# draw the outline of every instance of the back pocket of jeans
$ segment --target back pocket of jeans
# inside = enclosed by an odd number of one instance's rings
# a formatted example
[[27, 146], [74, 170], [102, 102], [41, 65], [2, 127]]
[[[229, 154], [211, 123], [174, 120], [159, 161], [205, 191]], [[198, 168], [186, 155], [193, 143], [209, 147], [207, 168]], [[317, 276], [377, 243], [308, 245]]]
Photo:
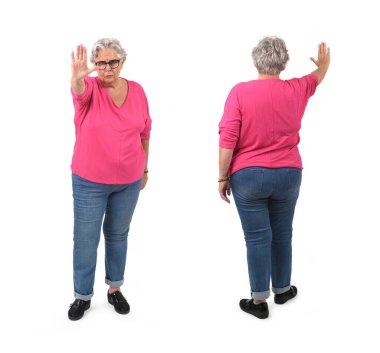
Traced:
[[254, 167], [246, 168], [239, 171], [233, 176], [232, 185], [233, 191], [234, 191], [245, 197], [253, 197], [258, 195], [262, 192], [263, 186], [263, 177], [264, 173], [261, 169]]

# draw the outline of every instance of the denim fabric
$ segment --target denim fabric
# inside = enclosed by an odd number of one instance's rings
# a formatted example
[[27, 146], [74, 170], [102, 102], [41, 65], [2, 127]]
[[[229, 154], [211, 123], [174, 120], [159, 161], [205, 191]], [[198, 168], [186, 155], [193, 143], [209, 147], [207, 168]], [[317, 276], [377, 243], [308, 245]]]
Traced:
[[123, 284], [127, 250], [127, 241], [130, 224], [138, 199], [141, 186], [141, 179], [131, 184], [116, 185], [95, 183], [72, 174], [72, 179], [74, 206], [74, 241], [73, 258], [74, 280], [74, 294], [76, 299], [89, 300], [93, 295], [93, 289], [97, 257], [97, 250], [100, 238], [102, 223], [105, 242], [105, 255], [106, 283], [113, 287], [118, 287]]
[[246, 242], [248, 268], [252, 299], [265, 300], [270, 296], [270, 279], [272, 283], [272, 290], [276, 295], [287, 291], [290, 287], [292, 263], [292, 225], [296, 203], [298, 198], [302, 176], [302, 170], [294, 168], [283, 168], [273, 169], [257, 167], [250, 167], [238, 171], [231, 176], [231, 188], [240, 218]]

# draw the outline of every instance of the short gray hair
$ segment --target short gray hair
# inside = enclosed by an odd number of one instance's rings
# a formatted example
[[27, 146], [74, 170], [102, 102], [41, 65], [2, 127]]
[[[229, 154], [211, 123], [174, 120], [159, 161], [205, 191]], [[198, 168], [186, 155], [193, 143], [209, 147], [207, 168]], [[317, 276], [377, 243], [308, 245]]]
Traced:
[[95, 60], [98, 55], [100, 50], [107, 48], [109, 48], [115, 50], [119, 59], [120, 59], [124, 62], [126, 59], [127, 55], [125, 50], [121, 45], [119, 41], [115, 38], [101, 38], [95, 42], [92, 48], [92, 50], [90, 58], [90, 62], [94, 64]]
[[268, 36], [261, 39], [256, 47], [252, 51], [252, 57], [254, 64], [260, 74], [278, 74], [285, 69], [287, 63], [289, 59], [288, 51], [285, 44], [284, 40], [278, 37], [272, 36]]

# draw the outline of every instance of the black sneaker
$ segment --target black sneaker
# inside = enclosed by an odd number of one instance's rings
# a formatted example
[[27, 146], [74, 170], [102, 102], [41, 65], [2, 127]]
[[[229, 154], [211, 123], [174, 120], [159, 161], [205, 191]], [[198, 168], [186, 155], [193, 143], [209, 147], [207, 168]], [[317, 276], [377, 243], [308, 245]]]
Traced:
[[127, 301], [123, 295], [120, 291], [117, 291], [111, 294], [108, 291], [107, 294], [108, 302], [114, 306], [115, 311], [119, 313], [120, 314], [128, 314], [130, 310], [130, 307]]
[[295, 286], [291, 286], [289, 290], [281, 294], [275, 294], [274, 298], [274, 302], [277, 304], [283, 304], [287, 302], [289, 300], [293, 298], [297, 295], [297, 289]]
[[260, 319], [264, 319], [268, 317], [269, 315], [269, 311], [267, 303], [255, 304], [253, 303], [253, 299], [242, 299], [239, 304], [241, 309], [245, 312], [246, 312], [255, 316]]
[[68, 315], [69, 319], [75, 321], [81, 319], [83, 316], [85, 311], [90, 308], [91, 300], [86, 301], [79, 299], [75, 299], [75, 300], [70, 306], [70, 310], [69, 308]]

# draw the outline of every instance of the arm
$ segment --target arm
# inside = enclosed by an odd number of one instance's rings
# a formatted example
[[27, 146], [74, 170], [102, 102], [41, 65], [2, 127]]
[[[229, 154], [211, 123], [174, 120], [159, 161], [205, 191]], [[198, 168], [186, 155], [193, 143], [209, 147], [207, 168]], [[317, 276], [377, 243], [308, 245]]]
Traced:
[[87, 52], [86, 48], [82, 45], [78, 45], [76, 53], [74, 56], [74, 51], [72, 51], [71, 56], [71, 69], [72, 73], [71, 80], [71, 87], [74, 92], [78, 95], [82, 94], [85, 89], [85, 83], [84, 78], [92, 72], [96, 70], [96, 65], [89, 69], [87, 65]]
[[145, 169], [144, 167], [144, 172], [141, 189], [144, 189], [148, 180], [148, 165], [149, 147], [149, 140], [141, 140], [141, 143], [145, 153], [146, 158]]
[[324, 78], [326, 74], [329, 67], [330, 61], [330, 49], [331, 48], [327, 47], [326, 43], [323, 42], [319, 44], [318, 49], [318, 59], [310, 58], [318, 68], [314, 71], [311, 73], [316, 75], [318, 79], [318, 84], [320, 84]]
[[234, 149], [220, 148], [219, 149], [219, 193], [221, 198], [225, 201], [229, 203], [231, 202], [227, 196], [227, 195], [230, 196], [231, 192], [230, 185], [230, 181], [228, 176], [228, 172], [232, 158]]

